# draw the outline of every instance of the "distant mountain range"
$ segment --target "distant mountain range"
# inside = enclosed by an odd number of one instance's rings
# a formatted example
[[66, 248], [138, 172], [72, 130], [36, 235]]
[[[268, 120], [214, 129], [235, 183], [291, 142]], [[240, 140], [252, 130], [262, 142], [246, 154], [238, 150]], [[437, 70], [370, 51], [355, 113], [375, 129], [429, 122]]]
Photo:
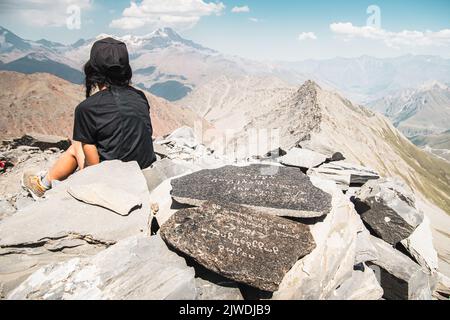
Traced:
[[370, 108], [387, 116], [400, 131], [408, 137], [413, 137], [419, 135], [439, 134], [450, 129], [450, 88], [446, 85], [437, 82], [433, 82], [414, 89], [405, 89], [369, 104]]
[[[288, 84], [298, 86], [308, 79], [312, 79], [327, 89], [332, 89], [359, 103], [369, 103], [404, 89], [417, 87], [429, 81], [438, 81], [445, 84], [450, 82], [450, 60], [432, 56], [415, 56], [409, 55], [396, 58], [380, 59], [367, 56], [356, 58], [338, 58], [326, 60], [310, 60], [295, 62], [259, 62], [234, 56], [226, 55], [182, 37], [171, 28], [162, 28], [144, 36], [136, 36], [130, 35], [117, 38], [127, 43], [131, 57], [131, 63], [135, 72], [134, 81], [136, 85], [168, 100], [175, 101], [183, 98], [197, 87], [213, 80], [220, 76], [239, 77], [246, 75], [263, 77], [270, 76], [279, 78]], [[38, 41], [24, 40], [7, 29], [0, 27], [0, 69], [30, 73], [38, 71], [45, 71], [77, 84], [82, 81], [81, 67], [88, 59], [90, 49], [94, 41], [111, 35], [103, 34], [88, 40], [81, 39], [69, 46], [43, 39]], [[36, 61], [35, 69], [26, 67]]]
[[[227, 57], [214, 50], [202, 46], [194, 42], [183, 38], [173, 30], [169, 28], [163, 28], [155, 31], [145, 36], [134, 36], [114, 37], [127, 43], [134, 72], [133, 80], [135, 85], [170, 101], [178, 100], [184, 97], [198, 85], [208, 82], [219, 74], [239, 76], [244, 74], [263, 75], [269, 74], [273, 71], [264, 64], [235, 57]], [[70, 45], [64, 45], [46, 40], [32, 41], [22, 39], [7, 29], [0, 27], [0, 69], [27, 73], [42, 72], [47, 72], [74, 83], [81, 83], [83, 78], [81, 71], [83, 64], [88, 60], [91, 47], [96, 40], [110, 36], [106, 34], [100, 34], [95, 38], [87, 40], [82, 39]]]
[[450, 59], [433, 56], [422, 56], [406, 55], [401, 57], [384, 59], [367, 56], [356, 58], [337, 58], [326, 60], [309, 60], [298, 62], [280, 63], [284, 68], [288, 68], [315, 80], [326, 87], [336, 89], [342, 94], [353, 101], [363, 104], [367, 104], [405, 89], [421, 87], [425, 82], [436, 81], [446, 84], [450, 82]]
[[[74, 84], [52, 75], [43, 73], [27, 75], [21, 73], [5, 71], [0, 71], [0, 111], [2, 115], [0, 119], [0, 140], [21, 136], [26, 133], [37, 133], [72, 137], [74, 108], [84, 99], [83, 88], [79, 85]], [[151, 106], [152, 123], [155, 137], [161, 137], [182, 126], [194, 126], [194, 123], [202, 122], [202, 118], [198, 116], [190, 109], [172, 104], [162, 99], [146, 93]], [[203, 126], [206, 131], [211, 127], [209, 123], [203, 122]]]

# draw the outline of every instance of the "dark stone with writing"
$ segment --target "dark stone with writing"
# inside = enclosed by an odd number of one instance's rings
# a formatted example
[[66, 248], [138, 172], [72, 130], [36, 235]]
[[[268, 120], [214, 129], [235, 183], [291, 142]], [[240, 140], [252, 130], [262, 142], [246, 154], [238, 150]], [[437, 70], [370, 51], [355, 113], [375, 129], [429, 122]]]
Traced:
[[315, 243], [308, 226], [303, 224], [267, 214], [260, 213], [248, 208], [231, 204], [223, 205], [215, 203], [207, 202], [200, 207], [180, 210], [171, 217], [161, 228], [161, 236], [171, 247], [191, 257], [206, 268], [228, 278], [254, 287], [266, 291], [276, 291], [284, 276], [298, 260], [311, 252], [315, 247]]
[[212, 170], [203, 170], [171, 181], [173, 188], [171, 194], [174, 200], [180, 203], [196, 206], [200, 206], [203, 202], [208, 201], [239, 204], [262, 212], [280, 216], [285, 216], [305, 218], [318, 217], [328, 214], [331, 210], [331, 195], [316, 187], [311, 183], [310, 179], [297, 168], [255, 164], [246, 167], [228, 166]]

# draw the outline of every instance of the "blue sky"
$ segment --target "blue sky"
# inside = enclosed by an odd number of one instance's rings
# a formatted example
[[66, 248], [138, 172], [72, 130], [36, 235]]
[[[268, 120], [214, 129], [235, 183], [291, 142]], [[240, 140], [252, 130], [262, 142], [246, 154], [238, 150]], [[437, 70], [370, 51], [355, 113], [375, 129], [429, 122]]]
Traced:
[[[397, 0], [334, 0], [294, 1], [282, 0], [273, 1], [265, 0], [140, 0], [131, 5], [130, 1], [82, 0], [1, 0], [0, 5], [0, 24], [24, 38], [37, 40], [41, 38], [70, 44], [81, 38], [90, 38], [102, 33], [118, 35], [130, 34], [143, 35], [161, 26], [168, 25], [175, 28], [184, 36], [204, 45], [225, 53], [261, 60], [301, 60], [311, 58], [325, 59], [337, 56], [350, 57], [365, 55], [381, 57], [397, 56], [409, 53], [416, 54], [432, 54], [450, 58], [450, 0], [415, 1]], [[65, 23], [68, 15], [66, 11], [69, 5], [77, 5], [81, 13], [80, 29], [69, 30]], [[367, 8], [374, 4], [380, 11], [380, 19], [372, 19], [369, 26]]]

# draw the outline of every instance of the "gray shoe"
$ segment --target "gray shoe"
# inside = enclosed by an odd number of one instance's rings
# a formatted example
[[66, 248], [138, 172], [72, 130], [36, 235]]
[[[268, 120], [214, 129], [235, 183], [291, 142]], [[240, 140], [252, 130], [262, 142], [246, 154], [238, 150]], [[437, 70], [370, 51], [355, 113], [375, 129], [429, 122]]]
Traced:
[[43, 197], [48, 189], [44, 186], [42, 185], [40, 176], [36, 174], [28, 172], [25, 172], [22, 177], [22, 186], [30, 193], [32, 197], [36, 200]]

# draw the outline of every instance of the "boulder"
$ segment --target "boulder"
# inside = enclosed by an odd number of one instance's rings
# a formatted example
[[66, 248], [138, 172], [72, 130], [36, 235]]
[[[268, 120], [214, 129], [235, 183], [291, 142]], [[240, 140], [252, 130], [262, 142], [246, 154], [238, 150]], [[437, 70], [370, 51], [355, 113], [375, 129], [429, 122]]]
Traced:
[[437, 271], [438, 267], [438, 255], [434, 247], [433, 242], [433, 238], [429, 219], [425, 216], [423, 221], [407, 239], [401, 241], [401, 243], [411, 255], [422, 267], [424, 271], [431, 274]]
[[371, 239], [370, 233], [362, 223], [360, 225], [360, 229], [357, 234], [356, 245], [356, 253], [354, 265], [358, 265], [368, 261], [374, 261], [378, 259], [378, 252]]
[[212, 170], [204, 170], [172, 180], [172, 197], [179, 203], [199, 206], [206, 201], [240, 204], [262, 212], [280, 216], [303, 217], [318, 217], [328, 214], [331, 208], [331, 196], [311, 183], [310, 179], [298, 169], [280, 166], [254, 164], [246, 167], [228, 166]]
[[411, 191], [409, 191], [404, 183], [398, 180], [390, 179], [383, 179], [376, 181], [371, 181], [364, 185], [356, 195], [355, 205], [363, 220], [371, 229], [376, 236], [393, 245], [409, 237], [424, 219], [423, 213], [418, 210], [415, 205], [415, 198]]
[[[150, 211], [150, 200], [146, 182], [136, 162], [124, 163], [117, 161], [108, 161], [81, 171], [73, 175], [67, 180], [58, 184], [46, 195], [46, 199], [36, 202], [4, 220], [0, 221], [0, 283], [5, 283], [5, 290], [10, 290], [15, 284], [41, 266], [56, 261], [64, 261], [75, 256], [91, 255], [125, 238], [139, 234], [145, 231]], [[121, 216], [101, 207], [87, 204], [76, 200], [67, 193], [67, 188], [92, 184], [100, 183], [121, 188], [139, 198], [142, 207], [134, 211], [128, 216]]]
[[439, 300], [447, 300], [447, 302], [450, 298], [450, 278], [449, 278], [444, 275], [440, 273], [438, 273], [437, 284], [432, 296]]
[[205, 280], [201, 278], [196, 278], [195, 283], [197, 291], [197, 295], [196, 299], [199, 300], [242, 300], [244, 299], [239, 288], [235, 282], [231, 281], [216, 283]]
[[[136, 162], [125, 163], [118, 161], [108, 161], [95, 166], [87, 168], [73, 175], [67, 180], [56, 185], [53, 189], [49, 191], [44, 200], [27, 207], [18, 214], [4, 220], [0, 224], [0, 247], [2, 248], [35, 244], [40, 242], [44, 239], [52, 239], [72, 235], [89, 236], [99, 241], [114, 242], [138, 233], [145, 226], [150, 210], [149, 194], [146, 182]], [[106, 209], [80, 202], [67, 193], [68, 188], [92, 184], [99, 183], [116, 186], [138, 197], [142, 204], [141, 208], [135, 211], [128, 217], [122, 217], [113, 213]]]
[[170, 150], [166, 145], [162, 145], [157, 143], [153, 143], [154, 153], [155, 151], [156, 156], [160, 158], [160, 159], [164, 159], [168, 157], [170, 152]]
[[185, 126], [177, 129], [174, 131], [163, 140], [158, 142], [160, 144], [164, 144], [173, 143], [179, 146], [184, 146], [189, 148], [194, 149], [200, 144], [197, 140], [193, 129]]
[[285, 276], [278, 290], [273, 295], [273, 299], [280, 300], [321, 300], [331, 298], [335, 289], [352, 277], [356, 256], [357, 236], [361, 229], [361, 221], [352, 204], [348, 201], [334, 182], [314, 177], [310, 179], [314, 184], [332, 195], [332, 210], [322, 221], [309, 226], [317, 247], [308, 255], [297, 262]]
[[314, 249], [315, 244], [308, 226], [303, 224], [267, 214], [256, 212], [248, 208], [236, 205], [206, 202], [199, 208], [182, 209], [176, 213], [165, 223], [161, 227], [161, 237], [173, 248], [189, 256], [206, 268], [228, 278], [265, 291], [275, 291], [284, 276], [296, 262], [300, 258], [310, 253]]
[[276, 159], [280, 157], [284, 156], [288, 153], [285, 150], [279, 147], [278, 148], [271, 150], [265, 153], [263, 157], [261, 158], [266, 159]]
[[412, 261], [411, 259], [382, 240], [372, 236], [372, 240], [378, 252], [378, 259], [367, 264], [375, 271], [380, 284], [384, 291], [383, 297], [388, 300], [431, 300], [431, 293], [428, 273], [424, 272], [420, 266]]
[[340, 152], [335, 152], [331, 157], [327, 158], [328, 163], [329, 162], [333, 162], [346, 160], [345, 156]]
[[37, 271], [12, 292], [8, 295], [8, 299], [54, 299], [74, 300], [78, 299], [89, 300], [164, 300], [195, 299], [197, 295], [194, 269], [187, 266], [185, 260], [169, 250], [159, 236], [149, 237], [137, 236], [120, 241], [116, 244], [92, 257], [83, 259], [77, 258], [62, 263], [49, 265]]
[[383, 290], [379, 284], [376, 277], [374, 272], [368, 267], [363, 264], [363, 269], [359, 270], [357, 269], [353, 271], [352, 277], [343, 282], [338, 288], [334, 290], [332, 294], [329, 298], [329, 300], [380, 300], [383, 295]]
[[28, 134], [20, 138], [14, 139], [8, 143], [11, 147], [16, 148], [20, 146], [25, 146], [34, 147], [38, 148], [43, 151], [48, 149], [55, 148], [62, 150], [66, 150], [70, 147], [71, 143], [69, 139], [62, 137], [48, 135], [38, 134]]
[[324, 163], [328, 158], [324, 155], [310, 150], [297, 148], [293, 148], [284, 156], [279, 159], [279, 162], [287, 166], [300, 167], [298, 168], [308, 169], [316, 167]]
[[326, 179], [335, 181], [340, 188], [347, 191], [350, 186], [360, 186], [364, 185], [367, 181], [371, 180], [375, 180], [380, 178], [379, 174], [375, 171], [369, 168], [341, 161], [334, 162], [326, 163], [317, 168], [313, 168], [309, 170], [307, 174], [310, 176], [317, 176]]
[[160, 225], [164, 224], [170, 217], [178, 211], [179, 208], [173, 207], [173, 201], [170, 195], [171, 188], [171, 179], [167, 179], [156, 188], [152, 191], [150, 195], [150, 199], [151, 203], [158, 203], [159, 210], [155, 217]]
[[147, 182], [148, 190], [151, 192], [167, 179], [193, 172], [195, 170], [192, 165], [185, 163], [176, 162], [167, 158], [161, 160], [156, 162], [149, 168], [143, 170], [142, 172]]

